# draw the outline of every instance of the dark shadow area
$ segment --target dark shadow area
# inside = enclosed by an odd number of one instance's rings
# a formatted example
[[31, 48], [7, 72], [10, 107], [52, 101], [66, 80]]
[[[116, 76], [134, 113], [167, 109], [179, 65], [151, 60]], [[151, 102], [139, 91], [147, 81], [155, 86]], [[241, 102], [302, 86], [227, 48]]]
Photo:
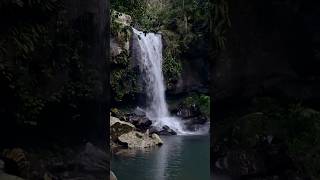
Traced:
[[227, 175], [234, 179], [259, 180], [272, 179], [316, 179], [320, 178], [319, 169], [320, 165], [319, 150], [319, 134], [320, 76], [319, 72], [320, 62], [320, 21], [320, 5], [318, 1], [297, 1], [293, 0], [285, 1], [280, 0], [262, 1], [245, 0], [246, 1], [227, 1], [231, 25], [225, 29], [225, 47], [218, 50], [214, 43], [218, 41], [217, 36], [212, 36], [213, 43], [211, 67], [212, 126], [211, 141], [211, 165], [213, 173]]
[[[109, 174], [108, 153], [109, 149], [108, 126], [109, 119], [108, 98], [108, 83], [109, 75], [108, 71], [109, 43], [109, 6], [107, 1], [67, 0], [30, 1], [24, 0], [15, 1], [7, 0], [0, 2], [0, 85], [0, 160], [4, 167], [1, 166], [0, 171], [27, 179], [66, 179], [70, 178], [91, 179], [106, 179]], [[6, 174], [5, 179], [11, 176]]]

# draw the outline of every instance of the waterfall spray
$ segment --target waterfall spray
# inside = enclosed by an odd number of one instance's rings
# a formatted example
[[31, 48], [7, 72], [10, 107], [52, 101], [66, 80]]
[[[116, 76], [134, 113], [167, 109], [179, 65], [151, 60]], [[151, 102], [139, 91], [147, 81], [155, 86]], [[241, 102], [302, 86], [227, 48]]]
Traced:
[[183, 129], [183, 125], [178, 118], [171, 116], [168, 110], [165, 98], [165, 87], [163, 74], [162, 69], [162, 65], [163, 61], [162, 56], [162, 38], [160, 34], [150, 33], [144, 33], [133, 28], [133, 43], [135, 47], [133, 51], [134, 54], [139, 63], [140, 70], [144, 80], [146, 84], [146, 93], [148, 102], [146, 110], [146, 116], [153, 121], [153, 125], [160, 130], [165, 124], [179, 134], [183, 134], [187, 133]]

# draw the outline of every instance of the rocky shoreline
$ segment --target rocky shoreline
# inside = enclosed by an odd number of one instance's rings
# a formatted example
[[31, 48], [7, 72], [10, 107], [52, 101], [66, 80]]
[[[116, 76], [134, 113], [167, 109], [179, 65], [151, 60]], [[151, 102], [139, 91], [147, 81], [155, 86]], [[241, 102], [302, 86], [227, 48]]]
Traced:
[[0, 151], [0, 179], [7, 180], [22, 180], [26, 179], [39, 180], [57, 180], [61, 179], [68, 180], [89, 180], [106, 179], [108, 176], [109, 167], [108, 166], [109, 156], [106, 151], [90, 142], [87, 142], [82, 145], [74, 146], [63, 146], [56, 144], [52, 144], [45, 148], [41, 147], [10, 148]]
[[[110, 115], [110, 135], [111, 149], [128, 148], [130, 149], [139, 148], [141, 149], [150, 147], [159, 146], [166, 142], [164, 142], [161, 140], [160, 136], [166, 136], [177, 135], [177, 132], [176, 132], [168, 126], [164, 126], [160, 129], [154, 126], [151, 120], [147, 118], [145, 114], [140, 109], [136, 109], [128, 113], [126, 113], [116, 108], [112, 108]], [[208, 118], [202, 113], [196, 105], [191, 105], [189, 108], [180, 104], [171, 112], [175, 115], [180, 119], [185, 126], [188, 131], [196, 131], [203, 127], [206, 127], [209, 122]]]

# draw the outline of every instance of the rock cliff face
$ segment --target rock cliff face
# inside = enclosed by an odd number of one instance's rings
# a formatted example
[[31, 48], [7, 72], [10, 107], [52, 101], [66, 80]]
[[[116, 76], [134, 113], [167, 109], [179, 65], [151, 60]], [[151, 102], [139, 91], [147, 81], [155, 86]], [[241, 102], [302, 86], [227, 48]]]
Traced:
[[[308, 177], [318, 177], [318, 172], [311, 170], [298, 172], [301, 167], [307, 167], [312, 163], [320, 163], [301, 155], [297, 156], [296, 152], [305, 149], [303, 154], [312, 152], [302, 147], [310, 146], [313, 140], [301, 139], [297, 132], [297, 128], [311, 137], [318, 137], [312, 130], [317, 122], [316, 115], [305, 117], [305, 112], [309, 112], [308, 108], [294, 104], [298, 101], [307, 106], [318, 108], [320, 96], [320, 75], [318, 70], [320, 66], [319, 55], [320, 35], [319, 31], [320, 23], [316, 19], [320, 19], [319, 10], [319, 2], [284, 1], [280, 0], [262, 1], [245, 0], [240, 2], [229, 0], [231, 25], [227, 33], [226, 48], [221, 51], [217, 59], [212, 60], [211, 69], [211, 85], [212, 111], [214, 122], [212, 128], [212, 166], [215, 173], [223, 172], [237, 179], [302, 179]], [[310, 122], [310, 124], [298, 123], [297, 127], [293, 124], [301, 121]], [[291, 135], [285, 134], [291, 131], [296, 131]]]
[[191, 92], [191, 91], [203, 93], [209, 93], [209, 66], [210, 62], [209, 53], [209, 44], [210, 46], [209, 38], [204, 37], [191, 44], [187, 51], [182, 54], [182, 70], [181, 75], [178, 81], [175, 85], [173, 89], [169, 89], [169, 92], [173, 94]]
[[139, 82], [138, 78], [139, 74], [139, 70], [136, 64], [131, 57], [130, 50], [132, 47], [131, 40], [132, 30], [131, 26], [132, 20], [130, 16], [116, 11], [112, 12], [111, 35], [110, 45], [111, 57], [111, 63], [110, 61], [111, 69], [110, 77], [111, 93], [111, 103], [116, 104], [126, 102], [125, 104], [128, 104], [128, 102], [134, 103], [136, 104], [138, 94], [142, 92], [142, 88]]
[[[125, 102], [130, 102], [135, 105], [142, 98], [143, 84], [139, 77], [139, 72], [138, 65], [130, 51], [135, 48], [132, 42], [131, 29], [132, 18], [128, 15], [113, 10], [112, 16], [111, 39], [110, 43], [111, 51], [111, 90], [114, 104]], [[208, 89], [208, 43], [204, 37], [193, 45], [187, 52], [183, 54], [182, 61], [181, 77], [175, 77], [173, 78], [178, 80], [173, 83], [171, 81], [167, 87], [167, 94], [174, 96], [180, 93], [184, 93], [193, 91], [207, 93]], [[166, 77], [166, 70], [164, 65], [163, 70]], [[164, 46], [166, 46], [165, 38], [163, 37]], [[166, 82], [172, 77], [167, 77]], [[167, 67], [171, 69], [175, 67]]]
[[319, 37], [319, 22], [314, 19], [319, 18], [317, 6], [319, 2], [311, 3], [287, 1], [271, 1], [257, 2], [249, 0], [240, 3], [232, 0], [230, 3], [230, 17], [232, 25], [229, 29], [227, 35], [226, 49], [222, 51], [220, 55], [217, 59], [212, 61], [212, 87], [213, 97], [220, 99], [231, 97], [251, 97], [261, 94], [271, 94], [286, 97], [308, 100], [320, 97], [319, 90], [319, 72], [317, 68], [320, 64], [318, 53]]

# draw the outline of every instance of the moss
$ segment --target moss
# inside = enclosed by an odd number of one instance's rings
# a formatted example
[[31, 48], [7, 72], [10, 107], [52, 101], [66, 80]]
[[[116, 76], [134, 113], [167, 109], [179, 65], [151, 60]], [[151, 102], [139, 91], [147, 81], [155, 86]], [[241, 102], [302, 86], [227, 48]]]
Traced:
[[137, 68], [123, 67], [125, 68], [116, 68], [112, 70], [110, 79], [111, 89], [112, 92], [114, 96], [113, 99], [117, 101], [122, 101], [123, 97], [126, 96], [133, 96], [137, 93], [141, 92], [142, 90], [138, 83], [138, 78], [139, 72]]
[[183, 106], [188, 107], [194, 106], [198, 107], [201, 113], [201, 114], [205, 115], [209, 120], [210, 118], [210, 97], [206, 95], [202, 94], [193, 94], [185, 99], [182, 103]]
[[121, 52], [118, 56], [111, 57], [111, 69], [112, 69], [110, 78], [111, 90], [113, 95], [112, 98], [115, 101], [121, 102], [125, 96], [132, 96], [139, 91], [138, 84], [137, 85], [138, 79], [137, 77], [139, 73], [136, 68], [130, 66], [130, 57], [127, 45], [129, 42], [131, 35], [131, 27], [125, 24], [119, 22], [118, 17], [122, 14], [112, 10], [111, 29], [111, 34], [121, 48]]

